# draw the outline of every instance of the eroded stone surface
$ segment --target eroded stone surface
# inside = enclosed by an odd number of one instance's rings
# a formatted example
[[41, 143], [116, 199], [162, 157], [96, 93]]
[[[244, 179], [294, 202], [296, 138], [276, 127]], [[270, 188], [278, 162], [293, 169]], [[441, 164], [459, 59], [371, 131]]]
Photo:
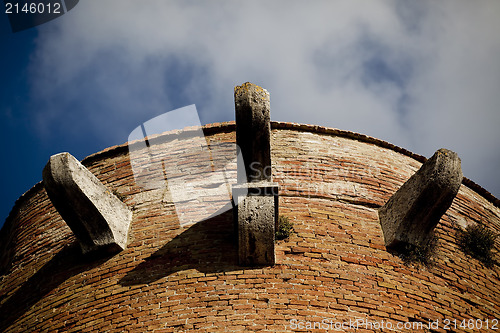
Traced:
[[74, 157], [68, 153], [61, 153], [52, 156], [43, 171], [43, 183], [50, 199], [54, 206], [71, 229], [78, 240], [84, 253], [103, 248], [110, 251], [118, 251], [126, 248], [129, 227], [132, 217], [132, 213], [125, 204], [114, 195], [87, 169]]
[[239, 260], [239, 264], [247, 266], [262, 265], [273, 265], [275, 262], [275, 226], [277, 219], [278, 209], [278, 184], [266, 182], [264, 183], [253, 183], [233, 186], [233, 197], [237, 205], [236, 210], [238, 242]]
[[238, 183], [249, 182], [271, 181], [271, 161], [270, 138], [270, 98], [269, 93], [265, 89], [248, 82], [234, 88], [236, 118], [236, 142], [241, 150], [243, 158], [245, 162], [245, 169], [238, 172]]
[[241, 265], [271, 265], [275, 264], [274, 244], [276, 223], [278, 219], [278, 185], [272, 183], [271, 169], [270, 128], [270, 100], [269, 93], [264, 89], [248, 82], [234, 88], [236, 120], [236, 141], [243, 158], [243, 165], [238, 164], [238, 184], [233, 187], [233, 200], [237, 206], [234, 212], [235, 222], [238, 238], [239, 261]]
[[463, 177], [460, 159], [455, 152], [445, 149], [439, 149], [432, 157], [425, 162], [417, 172], [404, 183], [379, 211], [379, 216], [385, 240], [385, 245], [390, 248], [396, 248], [402, 244], [422, 245], [428, 241], [434, 228], [442, 216], [450, 206], [460, 187]]

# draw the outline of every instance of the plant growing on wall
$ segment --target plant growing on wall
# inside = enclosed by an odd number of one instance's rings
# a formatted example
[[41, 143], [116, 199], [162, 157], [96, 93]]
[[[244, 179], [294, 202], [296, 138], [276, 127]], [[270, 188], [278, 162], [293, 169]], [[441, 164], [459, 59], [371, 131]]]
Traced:
[[469, 225], [465, 230], [459, 230], [457, 240], [460, 247], [465, 253], [481, 261], [488, 267], [492, 267], [495, 263], [492, 252], [496, 239], [498, 235], [491, 231], [481, 224], [477, 224], [473, 225]]
[[113, 189], [112, 192], [112, 194], [116, 196], [120, 201], [124, 202], [126, 198], [126, 196], [122, 194], [115, 189]]
[[280, 215], [278, 219], [278, 225], [275, 236], [277, 240], [281, 240], [285, 239], [289, 237], [293, 229], [293, 223], [289, 221], [289, 218], [285, 216], [281, 215]]
[[425, 266], [429, 266], [433, 263], [433, 259], [435, 255], [435, 251], [437, 243], [437, 237], [433, 235], [430, 240], [423, 244], [419, 243], [415, 245], [411, 244], [406, 244], [399, 249], [399, 255], [402, 260], [407, 264], [417, 263], [421, 264]]

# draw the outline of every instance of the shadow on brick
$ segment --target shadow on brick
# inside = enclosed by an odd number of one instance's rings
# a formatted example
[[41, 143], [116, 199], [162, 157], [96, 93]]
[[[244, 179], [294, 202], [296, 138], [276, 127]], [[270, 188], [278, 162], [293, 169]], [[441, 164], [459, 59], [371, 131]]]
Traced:
[[0, 313], [3, 318], [0, 322], [0, 332], [8, 327], [30, 309], [36, 303], [63, 283], [70, 278], [85, 271], [89, 270], [102, 264], [113, 256], [93, 253], [83, 255], [79, 245], [76, 241], [64, 247], [33, 275], [13, 294], [0, 307]]
[[131, 271], [126, 274], [119, 282], [122, 286], [126, 286], [151, 283], [180, 271], [192, 269], [205, 273], [213, 273], [239, 270], [243, 269], [238, 264], [238, 256], [236, 240], [233, 224], [233, 211], [229, 210], [219, 215], [197, 223], [189, 227], [180, 234], [171, 240]]

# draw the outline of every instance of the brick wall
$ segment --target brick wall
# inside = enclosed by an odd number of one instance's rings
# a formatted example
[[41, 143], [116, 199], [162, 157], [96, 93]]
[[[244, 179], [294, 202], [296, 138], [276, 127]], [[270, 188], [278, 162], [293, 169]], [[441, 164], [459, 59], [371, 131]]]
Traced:
[[[237, 249], [231, 210], [201, 222], [181, 226], [168, 192], [161, 188], [146, 190], [135, 184], [126, 145], [114, 147], [86, 158], [83, 162], [105, 185], [123, 195], [134, 213], [128, 248], [112, 257], [82, 256], [71, 232], [50, 203], [42, 185], [38, 184], [19, 199], [0, 233], [0, 332], [87, 332], [258, 331], [279, 332], [292, 331], [291, 320], [315, 323], [330, 319], [337, 322], [364, 318], [372, 323], [441, 320], [440, 332], [444, 332], [442, 320], [447, 319], [500, 319], [499, 267], [489, 268], [461, 252], [456, 243], [456, 226], [482, 221], [494, 232], [500, 232], [500, 210], [490, 194], [465, 180], [451, 207], [437, 226], [438, 241], [436, 263], [429, 268], [405, 265], [400, 258], [386, 251], [376, 210], [420, 167], [423, 158], [379, 140], [348, 132], [305, 125], [273, 122], [272, 139], [273, 179], [280, 184], [280, 214], [288, 216], [294, 224], [294, 233], [286, 240], [277, 242], [277, 264], [272, 267], [245, 268], [237, 265]], [[221, 147], [214, 165], [226, 163], [234, 153], [234, 123], [207, 125], [205, 132], [211, 147]], [[190, 165], [197, 164], [197, 158], [184, 152], [187, 138], [176, 133], [155, 138], [160, 151], [178, 151], [176, 157]], [[194, 218], [202, 212], [203, 202], [187, 213]], [[204, 201], [223, 202], [225, 198], [203, 197]], [[236, 164], [228, 164], [228, 173], [235, 173]], [[377, 331], [376, 327], [368, 328], [359, 332]]]

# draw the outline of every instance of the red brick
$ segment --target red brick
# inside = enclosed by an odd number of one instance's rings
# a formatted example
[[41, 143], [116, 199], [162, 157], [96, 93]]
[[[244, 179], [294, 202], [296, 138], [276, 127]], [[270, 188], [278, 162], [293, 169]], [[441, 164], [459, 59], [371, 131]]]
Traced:
[[[9, 332], [24, 331], [164, 331], [284, 331], [292, 318], [304, 321], [325, 318], [348, 318], [354, 314], [379, 319], [397, 321], [425, 318], [463, 318], [465, 313], [472, 318], [500, 318], [498, 267], [489, 269], [461, 252], [456, 243], [456, 221], [481, 221], [494, 231], [500, 234], [500, 210], [479, 190], [463, 185], [453, 203], [436, 228], [440, 240], [436, 265], [430, 268], [407, 266], [397, 257], [386, 251], [376, 211], [421, 165], [421, 157], [379, 140], [354, 133], [321, 127], [273, 122], [272, 141], [273, 178], [280, 184], [280, 214], [287, 215], [294, 224], [294, 232], [289, 239], [277, 242], [277, 264], [273, 267], [246, 268], [238, 267], [231, 212], [221, 215], [204, 226], [203, 222], [181, 230], [174, 205], [143, 191], [134, 181], [126, 146], [113, 147], [90, 157], [83, 162], [107, 186], [126, 196], [125, 203], [134, 209], [129, 248], [111, 258], [85, 260], [69, 250], [76, 239], [51, 204], [41, 183], [21, 197], [0, 233], [1, 261], [9, 263], [0, 282], [1, 308], [0, 330]], [[235, 142], [234, 123], [208, 125], [210, 145]], [[173, 150], [186, 166], [198, 163], [197, 157], [184, 151], [189, 146], [187, 138], [172, 141], [164, 140], [162, 153]], [[231, 151], [226, 150], [219, 162], [229, 161]], [[227, 172], [235, 172], [235, 166], [230, 166]], [[200, 213], [195, 209], [190, 213], [196, 216]]]

